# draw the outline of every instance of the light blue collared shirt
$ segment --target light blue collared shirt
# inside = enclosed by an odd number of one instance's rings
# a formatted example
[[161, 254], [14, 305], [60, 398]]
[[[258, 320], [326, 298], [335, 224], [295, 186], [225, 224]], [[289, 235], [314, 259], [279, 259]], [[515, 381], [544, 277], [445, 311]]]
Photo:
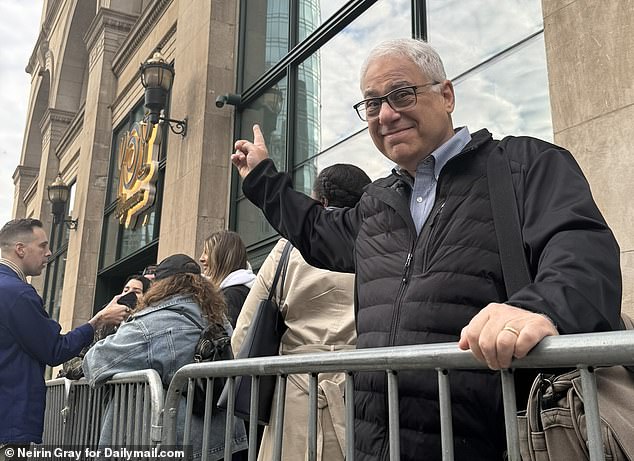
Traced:
[[453, 137], [440, 146], [426, 158], [417, 166], [416, 175], [410, 201], [410, 211], [418, 234], [420, 234], [421, 230], [429, 215], [434, 205], [436, 193], [436, 187], [439, 175], [442, 169], [448, 161], [462, 151], [465, 146], [471, 141], [471, 136], [466, 126], [457, 130]]

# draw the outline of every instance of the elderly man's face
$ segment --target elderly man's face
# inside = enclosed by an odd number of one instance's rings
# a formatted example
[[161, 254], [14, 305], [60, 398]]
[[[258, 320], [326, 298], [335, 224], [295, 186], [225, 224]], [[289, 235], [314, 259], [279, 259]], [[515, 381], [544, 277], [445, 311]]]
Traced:
[[[392, 109], [387, 102], [383, 102], [378, 118], [368, 121], [369, 131], [375, 145], [384, 155], [414, 175], [417, 164], [454, 135], [451, 116], [454, 106], [454, 94], [451, 82], [445, 81], [436, 86], [422, 88], [418, 91], [416, 105], [403, 111], [398, 112]], [[395, 89], [408, 86], [432, 83], [431, 79], [422, 74], [418, 66], [408, 59], [398, 56], [385, 56], [372, 60], [360, 84], [364, 98], [382, 96]]]

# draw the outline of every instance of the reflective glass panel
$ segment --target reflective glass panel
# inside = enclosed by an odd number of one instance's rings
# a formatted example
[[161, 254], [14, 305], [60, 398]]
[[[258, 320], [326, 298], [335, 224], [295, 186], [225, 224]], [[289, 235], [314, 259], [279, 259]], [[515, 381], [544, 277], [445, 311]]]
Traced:
[[243, 57], [244, 69], [243, 86], [248, 87], [267, 70], [278, 62], [289, 51], [289, 0], [284, 0], [249, 1], [246, 10], [246, 30]]
[[52, 319], [58, 321], [61, 305], [64, 281], [66, 258], [66, 251], [65, 251], [56, 258], [56, 269], [55, 276], [53, 297], [49, 312]]
[[455, 83], [456, 107], [453, 118], [455, 126], [467, 125], [471, 132], [487, 127], [497, 139], [508, 135], [528, 135], [551, 141], [553, 138], [543, 33], [486, 66], [481, 68]]
[[376, 149], [366, 128], [344, 141], [332, 147], [296, 169], [294, 173], [294, 188], [310, 195], [317, 175], [325, 168], [337, 163], [347, 163], [355, 165], [364, 170], [373, 181], [389, 175], [395, 164]]
[[409, 0], [379, 1], [299, 66], [296, 99], [296, 133], [293, 159], [294, 164], [298, 164], [341, 141], [366, 126], [358, 117], [352, 106], [362, 98], [359, 79], [360, 69], [369, 49], [381, 41], [390, 38], [411, 36], [411, 9]]
[[275, 229], [267, 222], [259, 208], [258, 208], [245, 198], [243, 198], [236, 204], [237, 212], [237, 231], [247, 247], [263, 240], [269, 237], [273, 237], [276, 233]]
[[328, 19], [347, 2], [344, 0], [299, 0], [299, 28], [298, 32], [299, 40], [303, 40]]
[[104, 244], [101, 264], [101, 268], [107, 267], [115, 262], [144, 247], [154, 240], [158, 234], [158, 227], [155, 225], [156, 219], [155, 205], [143, 215], [139, 216], [139, 222], [135, 229], [127, 229], [122, 225], [118, 221], [113, 213], [105, 216], [104, 237]]
[[[262, 132], [271, 158], [280, 171], [286, 170], [286, 131], [287, 112], [286, 108], [287, 90], [287, 79], [283, 78], [277, 85], [270, 88], [242, 112], [242, 130], [240, 134], [241, 139], [253, 140], [253, 124], [258, 123]], [[253, 205], [244, 198], [236, 203], [237, 221], [237, 230], [247, 246], [258, 242], [268, 237], [273, 237], [277, 233], [268, 223], [260, 210]], [[239, 179], [239, 195], [242, 195], [241, 190], [242, 181]]]
[[536, 32], [542, 29], [543, 22], [540, 0], [506, 0], [502, 1], [486, 0], [463, 1], [459, 0], [427, 0], [428, 39], [443, 59], [448, 78], [453, 78]]
[[287, 112], [286, 108], [287, 92], [287, 79], [283, 78], [277, 84], [265, 91], [262, 95], [243, 111], [242, 118], [242, 124], [241, 139], [253, 140], [253, 130], [252, 128], [255, 123], [259, 124], [262, 132], [269, 152], [269, 156], [273, 159], [278, 169], [283, 170], [286, 166], [286, 134]]
[[117, 192], [119, 184], [120, 173], [119, 156], [119, 150], [125, 134], [128, 130], [130, 130], [134, 123], [143, 119], [144, 113], [143, 103], [135, 108], [135, 110], [129, 114], [125, 122], [113, 135], [113, 149], [111, 154], [110, 177], [110, 188], [108, 191], [107, 200], [107, 204], [110, 204], [117, 199]]

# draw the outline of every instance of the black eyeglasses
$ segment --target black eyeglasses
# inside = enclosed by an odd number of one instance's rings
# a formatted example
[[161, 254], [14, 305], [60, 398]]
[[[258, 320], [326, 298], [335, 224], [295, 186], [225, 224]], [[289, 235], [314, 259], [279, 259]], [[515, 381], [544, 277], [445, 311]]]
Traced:
[[440, 83], [435, 81], [421, 85], [415, 85], [398, 88], [389, 92], [383, 96], [370, 98], [364, 100], [358, 103], [353, 106], [361, 120], [368, 121], [376, 119], [379, 115], [384, 100], [395, 111], [399, 112], [410, 108], [416, 105], [417, 101], [417, 95], [420, 89], [436, 85]]

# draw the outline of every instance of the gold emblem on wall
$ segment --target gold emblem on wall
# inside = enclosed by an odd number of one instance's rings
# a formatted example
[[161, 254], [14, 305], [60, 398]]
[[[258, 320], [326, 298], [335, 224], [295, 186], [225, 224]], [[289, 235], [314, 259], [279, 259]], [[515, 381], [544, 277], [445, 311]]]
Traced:
[[126, 228], [135, 228], [139, 217], [149, 208], [153, 205], [156, 197], [156, 183], [158, 179], [158, 157], [160, 149], [160, 133], [158, 124], [154, 125], [151, 134], [147, 136], [147, 124], [143, 122], [136, 122], [130, 131], [125, 133], [120, 143], [118, 161], [120, 174], [119, 181], [117, 205], [115, 215]]

